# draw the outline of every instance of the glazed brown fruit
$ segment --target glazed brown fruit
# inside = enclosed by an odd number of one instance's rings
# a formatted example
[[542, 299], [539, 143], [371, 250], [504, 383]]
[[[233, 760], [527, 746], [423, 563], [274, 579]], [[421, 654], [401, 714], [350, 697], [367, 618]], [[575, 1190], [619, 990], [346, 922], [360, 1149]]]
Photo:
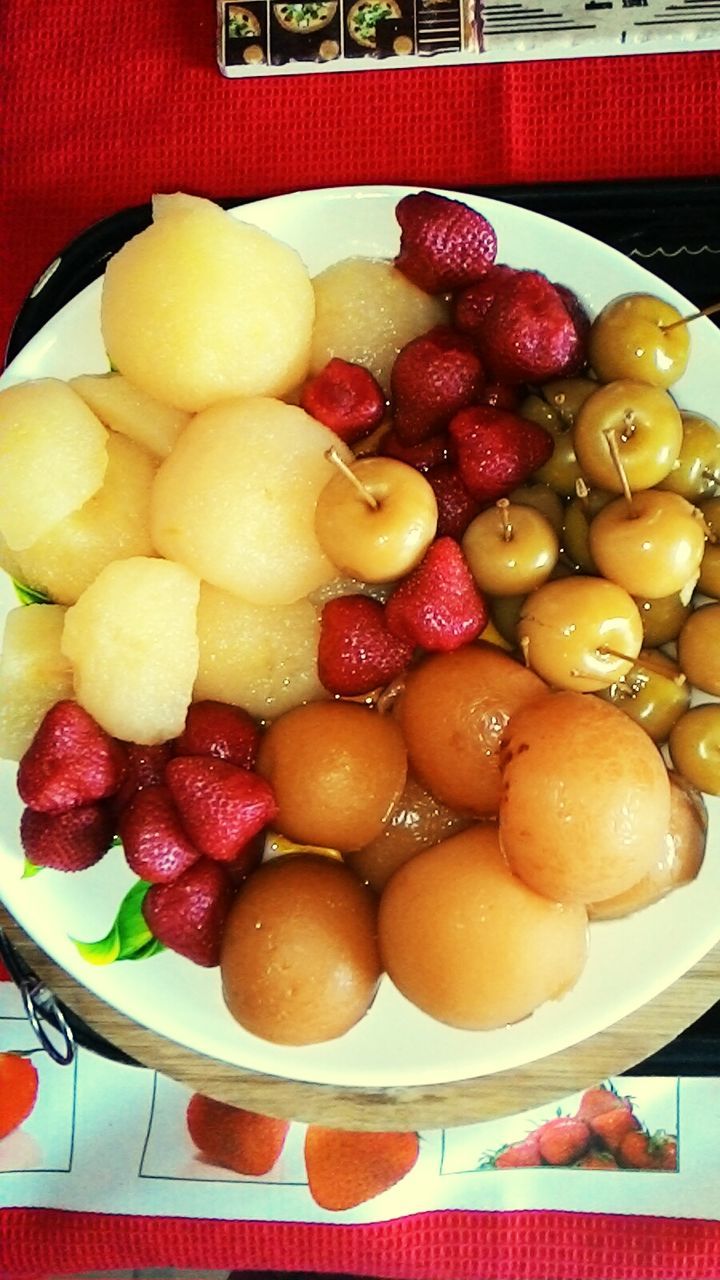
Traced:
[[383, 964], [396, 986], [409, 1000], [431, 1016], [452, 1026], [472, 1030], [490, 1029], [519, 1021], [547, 1000], [559, 997], [574, 985], [585, 964], [587, 945], [586, 913], [583, 907], [562, 905], [537, 894], [511, 873], [500, 851], [495, 824], [481, 824], [417, 855], [394, 875], [382, 895], [379, 916], [379, 939]]
[[709, 533], [700, 568], [700, 576], [698, 582], [699, 591], [712, 598], [720, 598], [720, 498], [714, 497], [708, 499], [700, 504], [699, 509]]
[[564, 496], [572, 496], [575, 491], [575, 483], [582, 476], [575, 452], [572, 430], [578, 411], [584, 402], [597, 388], [597, 383], [586, 378], [556, 380], [544, 385], [539, 394], [531, 394], [522, 405], [520, 414], [544, 427], [553, 437], [554, 449], [550, 459], [536, 473], [536, 478]]
[[682, 442], [682, 425], [680, 413], [670, 395], [660, 388], [628, 380], [621, 380], [604, 384], [586, 400], [578, 414], [574, 432], [575, 448], [583, 476], [589, 485], [619, 493], [623, 492], [623, 486], [611, 448], [610, 435], [614, 438], [631, 490], [643, 490], [655, 485], [668, 474], [679, 454]]
[[702, 691], [718, 696], [720, 692], [720, 603], [711, 603], [695, 609], [688, 617], [678, 637], [677, 645], [678, 659], [681, 667], [691, 684]]
[[538, 892], [560, 901], [597, 902], [624, 892], [648, 873], [662, 852], [670, 818], [670, 790], [666, 768], [659, 751], [642, 729], [612, 706], [595, 697], [564, 691], [546, 694], [518, 712], [509, 723], [502, 750], [502, 794], [499, 825], [501, 846], [513, 871]]
[[394, 806], [380, 834], [362, 850], [346, 854], [344, 859], [357, 875], [378, 892], [382, 890], [392, 874], [402, 865], [425, 848], [436, 844], [465, 828], [471, 820], [456, 813], [439, 802], [413, 777], [409, 775], [404, 789]]
[[387, 816], [406, 783], [407, 756], [400, 731], [393, 719], [359, 704], [337, 701], [307, 704], [293, 709], [274, 721], [263, 738], [258, 759], [258, 771], [271, 783], [280, 809], [275, 825], [283, 834], [298, 842], [346, 851], [361, 848], [380, 833]]
[[381, 971], [376, 942], [376, 898], [343, 863], [311, 854], [288, 855], [266, 863], [247, 880], [237, 896], [226, 924], [221, 953], [221, 972], [224, 998], [233, 1017], [250, 1033], [275, 1043], [295, 1045], [323, 1042], [344, 1034], [365, 1014], [374, 997]]
[[477, 643], [448, 654], [432, 656], [410, 672], [396, 711], [407, 747], [412, 769], [425, 786], [444, 804], [460, 812], [486, 817], [497, 813], [500, 790], [498, 755], [502, 735], [512, 714], [546, 690], [541, 679], [492, 645]]
[[630, 914], [659, 900], [673, 890], [694, 880], [703, 862], [707, 838], [708, 819], [707, 808], [700, 792], [677, 773], [670, 771], [669, 776], [671, 791], [670, 825], [664, 848], [656, 863], [646, 875], [626, 892], [613, 898], [588, 906], [589, 919], [612, 919]]
[[571, 576], [544, 584], [525, 598], [518, 626], [518, 638], [528, 663], [549, 684], [582, 692], [592, 692], [605, 687], [627, 674], [641, 648], [642, 630], [639, 613], [633, 600], [623, 588], [601, 578], [585, 576]]

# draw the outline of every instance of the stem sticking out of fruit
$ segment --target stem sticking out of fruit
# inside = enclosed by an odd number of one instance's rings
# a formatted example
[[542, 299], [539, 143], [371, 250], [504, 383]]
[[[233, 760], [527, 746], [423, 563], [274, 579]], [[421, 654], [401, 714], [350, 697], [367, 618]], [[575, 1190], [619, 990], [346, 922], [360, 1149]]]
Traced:
[[502, 537], [505, 542], [511, 541], [513, 537], [513, 527], [509, 516], [508, 509], [510, 504], [508, 498], [502, 498], [497, 501], [496, 506], [501, 516], [502, 528]]
[[379, 508], [380, 504], [367, 487], [360, 482], [351, 469], [342, 459], [335, 448], [333, 446], [325, 452], [325, 456], [345, 477], [355, 488], [359, 494], [371, 509], [376, 510]]
[[589, 495], [590, 491], [588, 486], [582, 477], [578, 477], [575, 482], [575, 492], [577, 497], [586, 509], [587, 508]]
[[667, 324], [659, 325], [660, 329], [667, 332], [679, 326], [687, 324], [696, 319], [705, 316], [710, 316], [720, 311], [720, 302], [717, 302], [705, 308], [689, 315]]
[[520, 648], [522, 653], [524, 664], [529, 670], [530, 668], [529, 651], [530, 645], [529, 637], [525, 636], [520, 639]]
[[629, 506], [632, 507], [632, 494], [620, 453], [616, 432], [610, 428], [604, 432], [612, 459], [622, 486], [623, 493]]

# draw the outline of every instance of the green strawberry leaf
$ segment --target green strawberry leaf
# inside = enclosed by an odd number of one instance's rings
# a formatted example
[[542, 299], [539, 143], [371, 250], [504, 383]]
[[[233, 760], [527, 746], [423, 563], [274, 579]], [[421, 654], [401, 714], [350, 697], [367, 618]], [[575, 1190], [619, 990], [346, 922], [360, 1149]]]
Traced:
[[13, 578], [13, 586], [16, 594], [21, 604], [25, 605], [39, 603], [44, 604], [48, 604], [52, 603], [51, 598], [38, 590], [27, 586]]
[[33, 877], [42, 871], [43, 868], [32, 863], [25, 857], [24, 865], [21, 877], [23, 879], [28, 879]]
[[139, 879], [122, 900], [115, 919], [108, 933], [96, 941], [87, 942], [72, 938], [74, 944], [83, 958], [94, 965], [104, 965], [123, 960], [136, 960], [147, 959], [165, 948], [151, 933], [142, 914], [142, 904], [150, 885]]

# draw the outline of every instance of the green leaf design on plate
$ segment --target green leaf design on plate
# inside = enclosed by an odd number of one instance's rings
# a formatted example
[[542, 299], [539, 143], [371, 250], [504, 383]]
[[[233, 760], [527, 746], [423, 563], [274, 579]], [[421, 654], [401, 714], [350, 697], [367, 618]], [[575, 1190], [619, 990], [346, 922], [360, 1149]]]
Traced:
[[13, 579], [13, 586], [16, 594], [21, 604], [26, 605], [39, 603], [42, 604], [49, 604], [53, 603], [50, 597], [39, 591], [26, 585], [21, 583], [17, 580]]
[[139, 879], [122, 900], [115, 919], [109, 931], [103, 938], [88, 942], [71, 938], [82, 958], [95, 965], [105, 965], [122, 960], [138, 960], [147, 959], [163, 950], [164, 946], [151, 933], [142, 914], [142, 904], [150, 885]]
[[23, 879], [28, 879], [33, 877], [41, 872], [43, 868], [32, 863], [25, 857], [24, 865], [21, 877]]

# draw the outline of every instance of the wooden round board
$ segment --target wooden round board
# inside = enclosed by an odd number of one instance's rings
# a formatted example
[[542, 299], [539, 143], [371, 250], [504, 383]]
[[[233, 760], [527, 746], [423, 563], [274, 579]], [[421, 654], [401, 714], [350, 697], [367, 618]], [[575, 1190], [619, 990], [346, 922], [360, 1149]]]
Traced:
[[44, 954], [0, 906], [0, 923], [17, 952], [63, 1003], [98, 1034], [148, 1068], [154, 1069], [214, 1098], [266, 1114], [349, 1129], [398, 1130], [447, 1127], [501, 1117], [547, 1103], [629, 1069], [663, 1047], [712, 1006], [720, 993], [720, 943], [672, 986], [630, 1016], [584, 1042], [525, 1067], [468, 1080], [432, 1086], [363, 1089], [310, 1084], [254, 1073], [195, 1053], [136, 1024], [90, 993]]

